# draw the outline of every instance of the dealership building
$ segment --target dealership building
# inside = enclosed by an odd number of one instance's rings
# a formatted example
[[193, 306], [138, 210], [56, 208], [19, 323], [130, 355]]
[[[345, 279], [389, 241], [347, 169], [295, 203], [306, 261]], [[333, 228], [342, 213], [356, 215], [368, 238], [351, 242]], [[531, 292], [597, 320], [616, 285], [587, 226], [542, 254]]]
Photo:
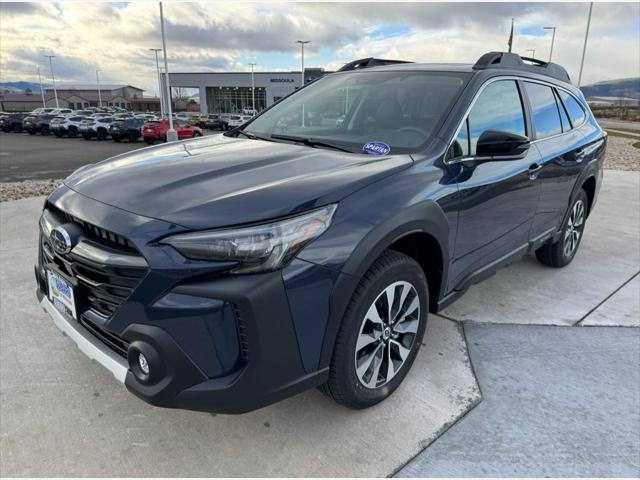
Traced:
[[[201, 113], [240, 113], [245, 109], [252, 109], [252, 94], [255, 93], [255, 108], [259, 111], [271, 105], [299, 88], [301, 84], [301, 76], [300, 71], [291, 71], [289, 72], [255, 72], [253, 76], [255, 91], [252, 92], [252, 76], [251, 72], [214, 72], [192, 73], [169, 73], [170, 84], [172, 88], [191, 88], [199, 90], [200, 108]], [[305, 72], [305, 84], [326, 74], [331, 73], [319, 68], [307, 68]]]

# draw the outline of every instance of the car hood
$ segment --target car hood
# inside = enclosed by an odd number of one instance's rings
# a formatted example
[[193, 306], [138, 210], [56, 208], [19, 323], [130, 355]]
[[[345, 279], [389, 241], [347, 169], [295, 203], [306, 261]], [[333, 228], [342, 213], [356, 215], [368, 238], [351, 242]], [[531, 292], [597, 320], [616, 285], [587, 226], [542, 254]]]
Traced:
[[377, 156], [348, 153], [299, 145], [227, 137], [222, 134], [142, 149], [115, 157], [96, 164], [82, 167], [65, 180], [66, 186], [90, 198], [136, 214], [163, 220], [190, 228], [209, 228], [254, 222], [294, 213], [337, 201], [356, 190], [412, 163], [410, 155]]

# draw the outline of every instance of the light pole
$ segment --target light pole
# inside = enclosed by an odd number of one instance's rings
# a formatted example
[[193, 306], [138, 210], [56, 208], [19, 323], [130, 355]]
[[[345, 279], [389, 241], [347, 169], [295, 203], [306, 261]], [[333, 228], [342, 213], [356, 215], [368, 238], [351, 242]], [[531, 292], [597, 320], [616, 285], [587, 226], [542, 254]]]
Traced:
[[43, 104], [43, 107], [46, 107], [46, 104], [44, 91], [42, 83], [41, 76], [40, 67], [38, 66], [37, 68], [39, 80], [40, 87], [42, 100]]
[[162, 2], [159, 2], [161, 26], [164, 62], [164, 68], [166, 92], [167, 108], [167, 112], [169, 123], [169, 128], [166, 135], [168, 143], [169, 142], [178, 140], [177, 134], [173, 127], [172, 108], [168, 64], [167, 59], [166, 40], [165, 27]]
[[531, 57], [535, 59], [535, 49], [529, 49], [525, 50], [528, 52], [532, 52]]
[[98, 69], [96, 69], [96, 78], [98, 95], [99, 103], [99, 107], [102, 108], [102, 103], [100, 86], [99, 75], [100, 70]]
[[164, 104], [162, 88], [162, 84], [160, 70], [158, 52], [163, 50], [158, 48], [150, 48], [149, 50], [154, 52], [155, 56], [157, 72], [159, 91], [160, 102], [161, 118], [164, 118]]
[[592, 13], [593, 5], [592, 1], [590, 4], [586, 29], [584, 42], [579, 73], [578, 83], [577, 86], [580, 87], [583, 70], [584, 63], [586, 52], [588, 37], [589, 32]]
[[56, 108], [59, 108], [59, 105], [57, 93], [53, 68], [52, 59], [56, 57], [53, 55], [45, 55], [46, 58], [49, 58], [50, 67], [51, 71], [52, 81], [54, 93]]
[[554, 26], [552, 27], [542, 27], [546, 30], [552, 30], [552, 38], [550, 52], [548, 61], [551, 62], [552, 58], [553, 51], [555, 38], [556, 32], [556, 27]]
[[312, 42], [310, 41], [297, 40], [295, 43], [299, 43], [301, 46], [301, 87], [303, 87], [305, 83], [304, 78], [304, 45]]
[[254, 63], [250, 63], [251, 68], [251, 72], [252, 92], [252, 109], [255, 116], [256, 111], [255, 104], [255, 92], [254, 71], [254, 67], [258, 64]]

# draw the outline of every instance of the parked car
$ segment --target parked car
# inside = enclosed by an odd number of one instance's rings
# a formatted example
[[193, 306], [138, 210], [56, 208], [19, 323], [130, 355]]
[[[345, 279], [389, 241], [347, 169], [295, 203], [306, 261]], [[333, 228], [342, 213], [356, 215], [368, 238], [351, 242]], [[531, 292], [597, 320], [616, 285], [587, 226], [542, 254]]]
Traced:
[[[250, 411], [317, 385], [341, 405], [363, 409], [386, 399], [401, 385], [421, 347], [428, 318], [461, 296], [468, 287], [531, 251], [544, 266], [563, 267], [574, 260], [600, 190], [607, 135], [596, 122], [580, 90], [571, 84], [564, 67], [551, 63], [529, 64], [513, 53], [490, 52], [471, 65], [432, 65], [369, 59], [355, 61], [291, 94], [240, 128], [224, 134], [140, 150], [80, 168], [47, 198], [40, 222], [40, 252], [36, 273], [39, 301], [58, 326], [90, 357], [109, 369], [135, 395], [153, 405], [229, 413]], [[343, 96], [348, 87], [351, 95], [342, 128], [287, 122], [287, 133], [279, 132], [279, 118], [323, 110]]]
[[220, 116], [221, 126], [222, 130], [226, 131], [229, 127], [228, 126], [230, 115], [231, 114], [221, 114]]
[[111, 117], [101, 116], [94, 116], [81, 121], [78, 128], [78, 132], [82, 135], [85, 140], [89, 140], [95, 136], [98, 140], [105, 140], [109, 134], [109, 127], [113, 120]]
[[252, 117], [244, 115], [230, 115], [227, 124], [227, 129], [230, 129], [238, 127], [242, 125], [251, 119]]
[[206, 115], [198, 114], [193, 114], [188, 117], [186, 121], [187, 125], [197, 126], [203, 129], [205, 128], [207, 119]]
[[109, 133], [114, 141], [119, 142], [123, 139], [127, 139], [131, 142], [135, 142], [142, 136], [141, 130], [144, 123], [143, 119], [132, 118], [121, 120], [114, 120], [109, 129]]
[[60, 138], [67, 134], [69, 138], [73, 138], [77, 136], [79, 132], [80, 124], [82, 121], [87, 120], [87, 117], [75, 114], [68, 116], [58, 116], [53, 118], [50, 123], [50, 130], [59, 138]]
[[222, 122], [221, 118], [219, 114], [208, 114], [205, 121], [205, 127], [212, 130], [217, 129], [222, 129]]
[[5, 132], [12, 132], [18, 133], [22, 132], [22, 123], [27, 114], [23, 113], [11, 113], [13, 114], [2, 115], [2, 118], [0, 120], [0, 128]]
[[[166, 134], [169, 128], [169, 122], [165, 118], [157, 121], [152, 121], [144, 124], [142, 128], [142, 135], [146, 143], [152, 144], [156, 141], [166, 141]], [[186, 123], [177, 119], [173, 121], [173, 125], [180, 140], [195, 137], [202, 136], [203, 134], [202, 130], [198, 127], [186, 124]]]
[[43, 114], [41, 115], [29, 115], [23, 119], [23, 129], [32, 135], [39, 133], [46, 136], [50, 133], [49, 122], [56, 116], [52, 114]]
[[73, 110], [72, 109], [64, 108], [54, 108], [56, 109], [52, 109], [49, 113], [56, 116], [67, 116], [73, 114]]
[[29, 115], [38, 115], [51, 113], [56, 109], [52, 108], [39, 107], [41, 108], [37, 108], [30, 112]]

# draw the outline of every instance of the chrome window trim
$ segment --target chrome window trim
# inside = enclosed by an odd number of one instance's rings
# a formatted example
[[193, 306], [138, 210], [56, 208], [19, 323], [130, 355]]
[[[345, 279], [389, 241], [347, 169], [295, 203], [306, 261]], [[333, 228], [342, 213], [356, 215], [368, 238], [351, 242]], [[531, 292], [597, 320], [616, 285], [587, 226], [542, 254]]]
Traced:
[[[510, 80], [537, 83], [553, 88], [563, 90], [575, 99], [575, 95], [565, 87], [559, 86], [552, 83], [541, 80], [521, 76], [511, 75], [491, 77], [483, 83], [478, 90], [470, 103], [456, 129], [454, 134], [448, 143], [445, 152], [445, 156], [449, 151], [453, 143], [459, 134], [462, 127], [479, 97], [488, 85], [497, 81]], [[576, 126], [565, 132], [548, 137], [537, 139], [530, 141], [531, 145], [543, 140], [547, 140], [571, 133], [585, 125], [589, 119], [588, 111], [584, 109], [582, 102], [576, 99], [585, 113], [584, 121], [578, 126]], [[458, 157], [450, 159], [445, 159], [444, 163], [448, 165], [451, 164], [474, 160], [478, 161], [487, 157], [480, 157], [466, 156], [464, 157]], [[527, 112], [524, 106], [524, 100], [523, 93], [520, 91], [521, 100], [523, 103], [523, 114], [525, 117], [525, 125]], [[532, 126], [534, 119], [530, 118]]]

